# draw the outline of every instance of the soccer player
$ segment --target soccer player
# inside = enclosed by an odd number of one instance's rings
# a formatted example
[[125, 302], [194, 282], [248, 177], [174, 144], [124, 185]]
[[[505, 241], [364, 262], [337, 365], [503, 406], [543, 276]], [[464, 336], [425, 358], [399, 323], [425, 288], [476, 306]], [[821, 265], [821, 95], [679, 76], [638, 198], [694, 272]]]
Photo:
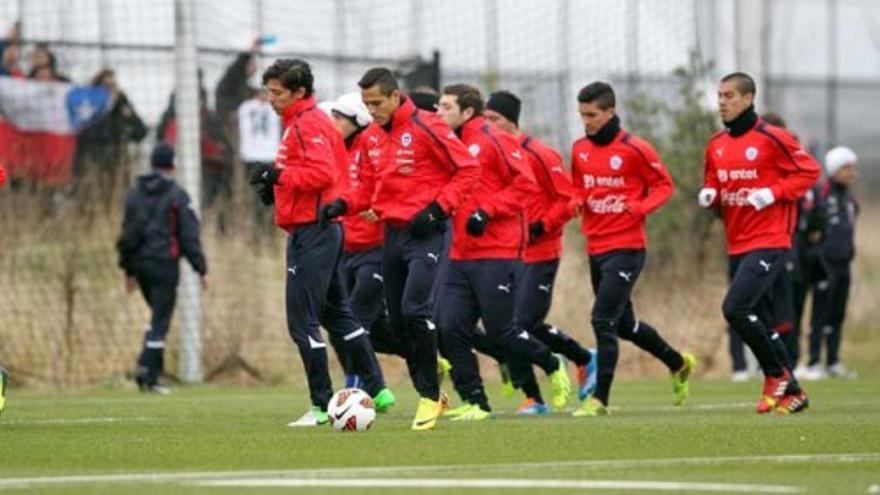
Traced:
[[510, 359], [539, 364], [550, 378], [553, 406], [562, 408], [566, 403], [571, 389], [563, 360], [553, 355], [547, 346], [517, 325], [514, 319], [515, 279], [527, 241], [524, 206], [528, 197], [538, 191], [534, 176], [513, 136], [499, 134], [483, 118], [484, 103], [480, 91], [470, 85], [454, 84], [443, 89], [437, 113], [459, 136], [481, 165], [481, 176], [474, 192], [453, 214], [453, 238], [448, 261], [438, 281], [436, 314], [443, 344], [452, 367], [451, 374], [456, 390], [467, 404], [450, 412], [454, 420], [482, 420], [491, 416], [491, 408], [483, 386], [476, 357], [472, 350], [475, 325], [481, 319], [487, 335]]
[[776, 411], [782, 414], [797, 412], [808, 406], [807, 395], [796, 383], [787, 367], [787, 356], [779, 338], [772, 341], [765, 322], [759, 317], [758, 305], [771, 289], [788, 261], [797, 200], [813, 185], [819, 174], [819, 167], [815, 161], [788, 132], [766, 124], [756, 114], [753, 104], [756, 91], [754, 80], [745, 73], [736, 72], [723, 77], [718, 88], [719, 110], [725, 129], [712, 137], [707, 145], [704, 158], [704, 186], [697, 197], [700, 205], [707, 208], [719, 206], [725, 227], [730, 261], [731, 283], [722, 305], [724, 317], [754, 353], [765, 376], [763, 391], [757, 406], [757, 413]]
[[844, 146], [838, 146], [828, 151], [825, 158], [827, 180], [822, 184], [818, 204], [825, 218], [823, 235], [819, 250], [820, 259], [826, 275], [825, 290], [821, 291], [820, 302], [813, 301], [821, 310], [810, 334], [810, 351], [807, 377], [823, 376], [820, 365], [822, 342], [826, 341], [826, 356], [827, 374], [832, 377], [846, 377], [846, 369], [839, 359], [839, 350], [851, 279], [851, 264], [855, 254], [855, 222], [858, 215], [858, 204], [852, 194], [851, 187], [857, 178], [857, 157], [853, 150]]
[[327, 405], [333, 392], [329, 375], [326, 347], [320, 332], [320, 325], [341, 337], [346, 346], [344, 354], [350, 358], [354, 369], [364, 382], [364, 390], [372, 396], [378, 411], [386, 410], [394, 404], [394, 397], [385, 387], [383, 377], [365, 329], [352, 314], [337, 268], [342, 255], [342, 229], [338, 222], [319, 222], [318, 208], [338, 197], [347, 184], [348, 159], [343, 140], [327, 116], [316, 107], [312, 73], [308, 62], [296, 59], [280, 59], [267, 68], [262, 78], [273, 108], [282, 118], [284, 133], [275, 164], [257, 166], [250, 181], [262, 187], [271, 186], [275, 204], [275, 223], [289, 234], [286, 259], [286, 311], [289, 332], [299, 350], [308, 379], [312, 408], [288, 426], [315, 426], [328, 422]]
[[[384, 286], [381, 268], [381, 247], [384, 235], [382, 223], [373, 218], [372, 212], [367, 211], [343, 217], [344, 242], [344, 255], [340, 267], [345, 287], [349, 294], [351, 308], [356, 318], [369, 330], [371, 342], [375, 351], [405, 357], [406, 353], [402, 339], [391, 330], [385, 306]], [[350, 187], [355, 188], [360, 186], [361, 169], [365, 167], [375, 167], [364, 145], [369, 136], [376, 136], [374, 127], [370, 127], [372, 118], [362, 101], [360, 93], [349, 93], [341, 96], [335, 101], [320, 103], [319, 107], [328, 112], [335, 126], [344, 139], [349, 159], [348, 171]], [[333, 340], [331, 334], [331, 343], [339, 355], [346, 373], [346, 387], [359, 387], [359, 377], [352, 372], [350, 360], [345, 357], [342, 344]]]
[[681, 353], [669, 345], [654, 327], [636, 317], [631, 299], [633, 289], [645, 262], [646, 250], [645, 222], [647, 217], [671, 197], [674, 186], [668, 173], [653, 147], [647, 142], [622, 129], [615, 109], [616, 101], [613, 88], [605, 82], [594, 82], [581, 89], [578, 95], [578, 109], [587, 134], [573, 144], [571, 173], [582, 204], [582, 232], [587, 240], [591, 281], [596, 298], [592, 309], [591, 320], [597, 343], [598, 374], [595, 393], [574, 412], [575, 416], [607, 416], [611, 387], [618, 358], [618, 337], [629, 340], [664, 363], [670, 372], [673, 386], [673, 405], [682, 405], [689, 396], [689, 379], [696, 366], [696, 359], [690, 353]]
[[[521, 106], [520, 98], [508, 91], [498, 91], [490, 95], [486, 105], [485, 118], [498, 130], [516, 138], [537, 182], [539, 193], [528, 196], [526, 212], [529, 225], [529, 241], [525, 249], [523, 273], [517, 288], [515, 319], [519, 325], [548, 346], [551, 350], [562, 354], [576, 365], [580, 400], [584, 400], [595, 386], [596, 362], [592, 353], [560, 329], [545, 322], [551, 306], [554, 282], [561, 258], [563, 226], [573, 217], [572, 199], [574, 192], [570, 176], [566, 171], [560, 154], [539, 140], [522, 132], [518, 125]], [[549, 411], [541, 396], [531, 365], [523, 367], [510, 363], [515, 383], [527, 396], [517, 411], [524, 414], [543, 414]]]
[[386, 68], [374, 68], [367, 71], [359, 81], [362, 98], [373, 118], [376, 131], [366, 139], [366, 153], [378, 163], [374, 175], [369, 167], [361, 169], [360, 185], [320, 210], [322, 217], [327, 219], [369, 211], [385, 223], [385, 238], [382, 250], [382, 267], [388, 312], [392, 327], [406, 342], [408, 352], [406, 357], [411, 379], [421, 398], [411, 427], [415, 430], [428, 430], [435, 426], [443, 408], [440, 398], [437, 370], [438, 335], [432, 317], [433, 308], [432, 289], [444, 246], [443, 234], [448, 218], [471, 192], [480, 174], [479, 165], [448, 126], [437, 115], [416, 109], [413, 103], [400, 89], [391, 71]]
[[152, 172], [139, 177], [135, 186], [127, 195], [121, 232], [117, 244], [120, 268], [126, 273], [126, 291], [131, 294], [138, 286], [151, 310], [150, 322], [145, 331], [142, 351], [138, 359], [135, 380], [141, 391], [165, 395], [171, 391], [158, 381], [163, 372], [165, 341], [175, 304], [179, 275], [179, 259], [182, 254], [201, 277], [203, 288], [207, 288], [207, 266], [199, 236], [199, 221], [188, 194], [172, 179], [175, 168], [173, 149], [167, 143], [158, 143], [151, 153]]

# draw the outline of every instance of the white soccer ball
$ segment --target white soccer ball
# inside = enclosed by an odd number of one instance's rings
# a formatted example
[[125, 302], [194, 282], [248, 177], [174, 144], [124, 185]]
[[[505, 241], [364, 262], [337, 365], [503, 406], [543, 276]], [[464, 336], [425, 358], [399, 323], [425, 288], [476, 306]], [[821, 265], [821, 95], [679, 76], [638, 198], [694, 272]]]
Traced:
[[330, 400], [327, 411], [332, 425], [336, 431], [364, 431], [370, 428], [376, 417], [373, 400], [366, 392], [356, 388], [345, 388], [335, 393]]

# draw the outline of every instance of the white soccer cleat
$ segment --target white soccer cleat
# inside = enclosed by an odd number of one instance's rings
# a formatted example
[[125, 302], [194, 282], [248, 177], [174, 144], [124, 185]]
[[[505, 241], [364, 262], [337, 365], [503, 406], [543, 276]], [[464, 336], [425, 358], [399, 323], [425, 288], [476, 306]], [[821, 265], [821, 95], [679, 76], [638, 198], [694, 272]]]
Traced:
[[746, 382], [750, 379], [751, 375], [746, 369], [742, 371], [736, 371], [732, 373], [731, 377], [731, 381], [735, 383], [739, 383]]
[[327, 413], [322, 411], [318, 407], [313, 407], [297, 420], [287, 424], [288, 427], [312, 427], [321, 425], [329, 422], [329, 417]]

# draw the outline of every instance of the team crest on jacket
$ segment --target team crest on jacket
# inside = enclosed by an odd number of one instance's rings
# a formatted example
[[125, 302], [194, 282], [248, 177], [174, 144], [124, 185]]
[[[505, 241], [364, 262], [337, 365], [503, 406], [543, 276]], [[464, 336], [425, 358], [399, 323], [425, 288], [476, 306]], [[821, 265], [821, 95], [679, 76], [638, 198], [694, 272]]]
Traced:
[[621, 157], [617, 155], [613, 155], [610, 159], [609, 162], [610, 168], [615, 171], [620, 169], [622, 167], [623, 161]]
[[469, 153], [473, 156], [475, 157], [479, 154], [480, 150], [480, 146], [477, 144], [471, 144], [468, 148]]
[[748, 147], [745, 151], [745, 156], [748, 161], [754, 161], [757, 157], [758, 156], [758, 152], [757, 148], [753, 147]]
[[408, 132], [406, 132], [401, 135], [401, 145], [405, 147], [411, 146], [410, 145], [412, 141], [412, 135]]

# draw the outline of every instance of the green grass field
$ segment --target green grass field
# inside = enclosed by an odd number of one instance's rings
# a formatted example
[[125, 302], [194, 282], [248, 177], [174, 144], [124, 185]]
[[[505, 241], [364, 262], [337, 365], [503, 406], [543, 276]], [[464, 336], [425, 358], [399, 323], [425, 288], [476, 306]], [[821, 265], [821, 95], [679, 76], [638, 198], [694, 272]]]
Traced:
[[306, 408], [305, 392], [284, 388], [242, 389], [205, 386], [177, 388], [172, 396], [145, 396], [131, 390], [101, 390], [66, 394], [13, 390], [0, 424], [0, 491], [52, 493], [184, 493], [245, 492], [274, 493], [283, 489], [306, 493], [408, 493], [424, 489], [434, 493], [584, 493], [650, 493], [659, 492], [714, 493], [880, 493], [880, 380], [865, 379], [811, 383], [812, 408], [794, 417], [756, 416], [752, 409], [760, 383], [695, 382], [690, 403], [680, 410], [668, 406], [671, 396], [666, 381], [620, 382], [614, 390], [614, 414], [608, 418], [576, 419], [560, 412], [540, 419], [512, 416], [517, 399], [503, 400], [497, 390], [491, 390], [498, 418], [476, 423], [443, 423], [433, 432], [413, 432], [408, 429], [416, 398], [405, 384], [397, 384], [399, 406], [389, 414], [380, 416], [369, 433], [336, 433], [331, 428], [293, 429], [284, 426]]

